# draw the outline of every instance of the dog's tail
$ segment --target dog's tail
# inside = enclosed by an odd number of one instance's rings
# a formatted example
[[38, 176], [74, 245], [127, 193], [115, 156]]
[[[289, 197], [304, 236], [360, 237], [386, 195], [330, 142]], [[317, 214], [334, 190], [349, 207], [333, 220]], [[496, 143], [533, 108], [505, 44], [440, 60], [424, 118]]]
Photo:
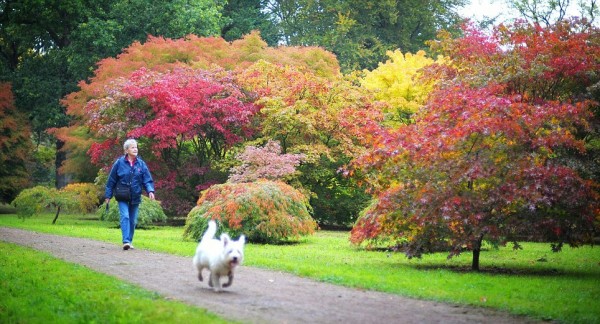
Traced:
[[210, 220], [208, 223], [208, 228], [204, 234], [203, 235], [201, 241], [209, 240], [214, 238], [215, 235], [217, 230], [217, 226], [215, 221], [214, 220]]

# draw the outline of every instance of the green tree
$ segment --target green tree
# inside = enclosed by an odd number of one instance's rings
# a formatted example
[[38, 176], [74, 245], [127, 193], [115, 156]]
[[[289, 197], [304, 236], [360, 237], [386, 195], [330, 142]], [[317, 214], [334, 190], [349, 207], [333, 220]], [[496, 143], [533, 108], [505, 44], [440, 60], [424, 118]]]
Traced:
[[344, 72], [375, 68], [378, 62], [384, 61], [386, 51], [398, 49], [404, 52], [416, 52], [425, 47], [425, 41], [433, 39], [440, 28], [453, 30], [455, 24], [461, 20], [456, 10], [466, 2], [462, 0], [429, 1], [415, 0], [404, 0], [400, 1], [350, 0], [339, 1], [333, 0], [271, 0], [265, 9], [276, 17], [283, 35], [282, 42], [289, 45], [319, 45], [336, 54]]
[[261, 36], [269, 46], [276, 46], [280, 40], [281, 36], [275, 20], [270, 14], [262, 10], [265, 7], [268, 0], [228, 0], [223, 9], [223, 17], [224, 23], [221, 32], [221, 37], [228, 41], [232, 41], [243, 38], [244, 35], [248, 34], [254, 30], [260, 31]]
[[[60, 50], [69, 46], [73, 30], [91, 16], [101, 14], [111, 2], [49, 1], [25, 0], [21, 1], [0, 1], [0, 18], [2, 38], [0, 49], [4, 69], [7, 73], [4, 78], [13, 82], [17, 109], [27, 114], [32, 124], [32, 130], [39, 144], [42, 137], [47, 138], [46, 129], [65, 125], [68, 121], [59, 102], [60, 98], [74, 89], [78, 80], [68, 73], [68, 62]], [[56, 164], [60, 165], [64, 158], [64, 154], [57, 154]], [[65, 179], [57, 176], [57, 186], [65, 185]], [[56, 145], [58, 150], [64, 144], [57, 140]]]
[[75, 193], [42, 186], [38, 186], [21, 191], [18, 195], [11, 203], [12, 206], [16, 208], [18, 217], [23, 219], [28, 218], [43, 211], [55, 209], [56, 211], [52, 224], [55, 224], [61, 211], [76, 211], [80, 206], [78, 201], [78, 197]]

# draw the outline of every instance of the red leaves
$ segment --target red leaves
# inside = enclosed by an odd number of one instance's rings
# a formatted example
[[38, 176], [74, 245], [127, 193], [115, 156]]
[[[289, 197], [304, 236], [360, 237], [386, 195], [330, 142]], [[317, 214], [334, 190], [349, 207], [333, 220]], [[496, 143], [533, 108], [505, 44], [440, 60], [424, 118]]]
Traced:
[[251, 118], [258, 110], [255, 106], [248, 102], [245, 94], [235, 85], [231, 81], [231, 77], [227, 72], [213, 71], [209, 72], [179, 68], [167, 74], [156, 73], [145, 70], [141, 70], [132, 76], [130, 83], [122, 90], [134, 99], [143, 99], [150, 105], [152, 112], [146, 115], [153, 118], [144, 121], [141, 126], [129, 132], [133, 136], [143, 136], [155, 138], [159, 149], [175, 146], [179, 138], [189, 139], [199, 135], [203, 137], [209, 137], [213, 131], [220, 134], [228, 145], [232, 145], [250, 132], [249, 124]]
[[441, 83], [441, 87], [432, 93], [425, 107], [414, 115], [414, 124], [392, 129], [379, 129], [373, 139], [372, 149], [354, 162], [362, 171], [371, 176], [368, 180], [380, 200], [357, 223], [353, 232], [353, 243], [374, 242], [387, 235], [408, 238], [406, 255], [415, 256], [447, 243], [453, 254], [460, 253], [462, 248], [473, 249], [483, 234], [487, 239], [500, 243], [524, 234], [531, 238], [543, 238], [576, 244], [593, 232], [600, 202], [596, 183], [583, 179], [571, 165], [576, 165], [573, 152], [585, 152], [584, 142], [577, 134], [587, 129], [591, 114], [589, 101], [574, 102], [581, 97], [580, 86], [588, 82], [586, 78], [579, 80], [581, 74], [594, 74], [600, 61], [600, 47], [589, 41], [593, 34], [586, 31], [578, 32], [568, 25], [559, 25], [549, 29], [519, 25], [511, 30], [501, 26], [493, 37], [486, 38], [479, 31], [468, 29], [464, 38], [455, 40], [445, 39], [439, 45], [452, 59], [457, 68], [456, 77]]
[[[122, 152], [119, 148], [121, 147], [120, 142], [118, 138], [114, 138], [112, 139], [108, 139], [100, 143], [93, 143], [88, 151], [92, 163], [99, 165], [103, 165], [109, 171], [115, 158]], [[114, 152], [114, 154], [110, 154], [107, 152]]]
[[[136, 71], [127, 82], [118, 82], [110, 92], [110, 96], [96, 100], [92, 100], [88, 106], [89, 124], [92, 129], [95, 124], [102, 125], [104, 135], [122, 136], [122, 132], [127, 132], [128, 136], [154, 138], [153, 148], [158, 151], [162, 149], [176, 147], [180, 141], [200, 136], [211, 141], [224, 140], [223, 148], [233, 144], [251, 133], [250, 122], [252, 117], [259, 109], [249, 102], [247, 95], [233, 83], [230, 73], [218, 70], [205, 71], [180, 68], [167, 73], [160, 73], [143, 69]], [[125, 109], [124, 114], [117, 114], [114, 109]], [[104, 102], [111, 103], [105, 109]], [[127, 117], [124, 122], [123, 117]]]

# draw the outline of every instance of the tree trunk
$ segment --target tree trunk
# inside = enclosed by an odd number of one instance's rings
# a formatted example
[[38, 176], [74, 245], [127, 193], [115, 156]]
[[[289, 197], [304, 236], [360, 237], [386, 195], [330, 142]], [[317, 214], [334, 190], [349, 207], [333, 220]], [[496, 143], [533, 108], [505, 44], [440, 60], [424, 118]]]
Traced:
[[473, 271], [479, 271], [479, 263], [480, 258], [481, 246], [483, 239], [483, 235], [480, 235], [480, 236], [477, 240], [474, 245], [473, 251], [472, 268]]
[[60, 168], [66, 159], [66, 153], [61, 149], [65, 146], [65, 142], [60, 140], [56, 140], [56, 144], [55, 171], [55, 187], [58, 189], [64, 188], [68, 183], [68, 176], [60, 172]]
[[57, 209], [55, 216], [52, 222], [53, 226], [55, 224], [59, 215], [61, 208], [62, 207], [58, 206]]

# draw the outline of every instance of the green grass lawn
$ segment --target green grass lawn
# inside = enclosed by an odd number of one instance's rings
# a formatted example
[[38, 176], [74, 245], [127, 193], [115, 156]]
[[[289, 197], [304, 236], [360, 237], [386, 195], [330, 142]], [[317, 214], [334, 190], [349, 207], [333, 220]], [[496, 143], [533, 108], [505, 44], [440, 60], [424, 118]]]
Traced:
[[[587, 246], [574, 249], [567, 247], [561, 253], [552, 253], [548, 244], [534, 243], [523, 243], [524, 250], [514, 251], [510, 248], [488, 249], [481, 253], [481, 272], [470, 272], [471, 253], [466, 253], [449, 261], [444, 253], [428, 255], [420, 259], [407, 259], [403, 254], [359, 250], [349, 244], [347, 232], [320, 231], [296, 244], [282, 245], [269, 245], [247, 244], [246, 249], [245, 265], [279, 270], [340, 285], [382, 291], [409, 297], [494, 308], [546, 320], [554, 320], [564, 323], [600, 323], [600, 249]], [[18, 219], [14, 214], [0, 215], [0, 225], [71, 236], [85, 237], [120, 244], [120, 231], [112, 224], [92, 220], [89, 216], [61, 215], [56, 225], [51, 225], [53, 214], [40, 215], [24, 220]], [[163, 252], [189, 257], [193, 255], [197, 242], [182, 239], [183, 227], [161, 227], [148, 230], [136, 230], [135, 244], [137, 248]]]
[[82, 266], [64, 262], [45, 253], [0, 241], [0, 323], [195, 323], [228, 323], [222, 319], [201, 309], [178, 302], [164, 299], [157, 294], [118, 280], [106, 275], [92, 271]]

